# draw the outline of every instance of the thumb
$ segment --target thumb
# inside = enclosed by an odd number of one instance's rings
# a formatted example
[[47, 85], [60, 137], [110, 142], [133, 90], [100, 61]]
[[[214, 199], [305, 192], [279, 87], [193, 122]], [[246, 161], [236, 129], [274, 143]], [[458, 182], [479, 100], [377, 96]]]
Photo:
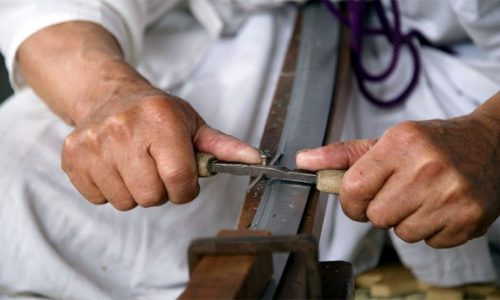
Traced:
[[205, 124], [202, 124], [197, 131], [194, 140], [194, 145], [197, 151], [209, 153], [215, 155], [220, 160], [235, 162], [250, 163], [248, 164], [256, 163], [260, 163], [261, 161], [260, 151], [252, 146], [232, 136], [223, 133]]
[[347, 142], [330, 144], [325, 146], [314, 149], [302, 150], [297, 153], [296, 158], [297, 169], [313, 171], [329, 169], [347, 169], [351, 166], [362, 156], [374, 146], [378, 139], [373, 140], [356, 140]]

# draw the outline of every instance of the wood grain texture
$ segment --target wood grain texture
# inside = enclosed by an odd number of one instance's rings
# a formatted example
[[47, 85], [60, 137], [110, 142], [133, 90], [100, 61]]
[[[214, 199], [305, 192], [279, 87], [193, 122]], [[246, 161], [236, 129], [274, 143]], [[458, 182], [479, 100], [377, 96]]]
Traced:
[[213, 175], [210, 169], [210, 162], [211, 162], [217, 159], [214, 155], [206, 153], [198, 152], [196, 155], [198, 174], [199, 177], [208, 177]]
[[344, 177], [345, 171], [341, 170], [323, 170], [317, 172], [317, 189], [322, 192], [325, 192], [331, 194], [339, 194], [341, 189], [343, 177]]
[[492, 283], [485, 283], [471, 284], [454, 287], [439, 287], [418, 281], [411, 273], [410, 271], [398, 263], [383, 265], [374, 269], [363, 273], [356, 276], [355, 280], [356, 286], [356, 295], [355, 299], [377, 299], [386, 298], [406, 300], [413, 299], [425, 299], [429, 300], [436, 299], [467, 299], [473, 299], [477, 300], [481, 299], [500, 300], [500, 287], [496, 286]]
[[[204, 256], [196, 266], [192, 273], [190, 280], [185, 290], [179, 299], [254, 299], [259, 297], [272, 274], [272, 254], [259, 254], [257, 255], [218, 255]], [[238, 231], [224, 230], [220, 232], [217, 237], [269, 236], [269, 233], [264, 231]]]
[[[272, 157], [276, 154], [286, 118], [287, 110], [289, 104], [295, 77], [295, 71], [298, 59], [299, 53], [302, 22], [301, 9], [296, 19], [294, 29], [285, 58], [268, 116], [261, 140], [259, 148], [265, 151]], [[266, 181], [262, 180], [248, 191], [243, 205], [241, 209], [237, 229], [245, 229], [249, 228], [255, 215], [263, 193], [265, 182]]]
[[448, 288], [432, 287], [427, 291], [426, 296], [426, 300], [444, 300], [442, 299], [451, 300], [460, 300], [464, 299], [464, 293], [460, 289]]

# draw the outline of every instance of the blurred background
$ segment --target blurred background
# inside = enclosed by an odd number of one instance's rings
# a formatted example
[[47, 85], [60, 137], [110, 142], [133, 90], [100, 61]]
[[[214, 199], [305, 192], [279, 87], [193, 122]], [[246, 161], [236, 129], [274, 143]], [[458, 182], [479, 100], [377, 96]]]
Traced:
[[5, 68], [4, 60], [2, 55], [0, 55], [0, 104], [10, 95], [12, 94], [12, 90], [9, 84], [7, 72]]

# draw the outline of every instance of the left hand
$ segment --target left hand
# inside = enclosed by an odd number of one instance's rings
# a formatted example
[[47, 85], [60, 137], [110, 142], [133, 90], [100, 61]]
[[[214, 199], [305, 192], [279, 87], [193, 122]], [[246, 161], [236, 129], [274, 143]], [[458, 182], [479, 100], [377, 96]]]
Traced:
[[314, 171], [325, 169], [349, 169], [345, 175], [340, 195], [340, 201], [345, 214], [356, 221], [371, 221], [376, 227], [387, 228], [394, 227], [395, 233], [402, 239], [410, 243], [425, 240], [427, 244], [436, 248], [451, 247], [462, 244], [473, 238], [484, 235], [491, 224], [498, 217], [500, 210], [500, 140], [498, 135], [487, 122], [474, 115], [448, 120], [414, 121], [402, 123], [388, 130], [377, 140], [361, 140], [328, 145], [317, 149], [299, 152], [297, 156], [297, 168]]

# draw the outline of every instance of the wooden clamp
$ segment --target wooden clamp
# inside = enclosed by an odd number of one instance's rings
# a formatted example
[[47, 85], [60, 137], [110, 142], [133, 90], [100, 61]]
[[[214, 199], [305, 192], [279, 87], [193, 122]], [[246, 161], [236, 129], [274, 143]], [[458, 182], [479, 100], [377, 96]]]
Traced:
[[[268, 117], [260, 147], [271, 155], [284, 153], [279, 164], [292, 169], [290, 162], [294, 160], [296, 150], [315, 147], [338, 140], [345, 115], [351, 82], [349, 41], [345, 42], [347, 28], [342, 28], [340, 48], [326, 42], [327, 38], [337, 38], [336, 31], [339, 25], [329, 23], [330, 17], [318, 1], [310, 1], [299, 12], [276, 91]], [[316, 280], [317, 286], [328, 287], [322, 291], [311, 292], [315, 284], [309, 283], [310, 274], [319, 274], [315, 271], [306, 273], [300, 265], [301, 255], [292, 255], [290, 260], [286, 254], [278, 255], [287, 259], [274, 261], [274, 271], [270, 267], [271, 251], [258, 251], [254, 249], [261, 239], [273, 242], [266, 234], [253, 240], [249, 245], [247, 240], [239, 240], [238, 246], [225, 244], [230, 241], [222, 237], [226, 231], [214, 240], [205, 240], [191, 247], [191, 256], [192, 277], [181, 299], [207, 298], [218, 299], [259, 298], [263, 285], [266, 299], [275, 298], [307, 298], [323, 294], [326, 298], [347, 299], [352, 297], [352, 269], [349, 263], [333, 262], [320, 269], [326, 284]], [[323, 197], [316, 191], [309, 192], [309, 187], [261, 180], [248, 192], [240, 216], [237, 228], [252, 236], [254, 228], [273, 231], [276, 236], [281, 235], [296, 234], [298, 225], [301, 233], [320, 230], [323, 217], [319, 197]], [[243, 239], [241, 232], [228, 234], [237, 239]], [[227, 246], [235, 252], [222, 252]], [[320, 68], [324, 70], [320, 75], [314, 71]], [[284, 211], [295, 213], [282, 217]], [[210, 175], [210, 170], [206, 170], [206, 175]], [[304, 281], [304, 273], [309, 279]], [[271, 272], [274, 277], [269, 281]], [[334, 59], [336, 51], [339, 57]], [[287, 223], [282, 225], [284, 219]]]
[[[272, 254], [278, 252], [284, 252], [296, 254], [295, 258], [300, 260], [306, 271], [306, 294], [308, 299], [316, 299], [321, 298], [321, 278], [318, 260], [318, 253], [316, 240], [310, 235], [278, 236], [271, 236], [265, 231], [222, 231], [217, 238], [206, 238], [193, 241], [189, 248], [189, 265], [191, 274], [196, 274], [191, 279], [180, 299], [194, 299], [198, 298], [219, 299], [254, 299], [260, 297], [272, 273]], [[199, 271], [205, 269], [204, 273]]]

